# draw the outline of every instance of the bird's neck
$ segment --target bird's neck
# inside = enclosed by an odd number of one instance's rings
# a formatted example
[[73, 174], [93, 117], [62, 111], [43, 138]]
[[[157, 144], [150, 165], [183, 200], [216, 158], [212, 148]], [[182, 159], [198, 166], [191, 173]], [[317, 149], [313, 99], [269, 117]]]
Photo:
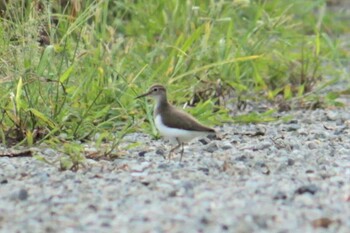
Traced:
[[156, 103], [154, 109], [154, 116], [156, 116], [162, 112], [163, 111], [167, 109], [170, 105], [167, 99], [167, 96], [166, 95], [162, 95], [157, 97], [156, 98]]

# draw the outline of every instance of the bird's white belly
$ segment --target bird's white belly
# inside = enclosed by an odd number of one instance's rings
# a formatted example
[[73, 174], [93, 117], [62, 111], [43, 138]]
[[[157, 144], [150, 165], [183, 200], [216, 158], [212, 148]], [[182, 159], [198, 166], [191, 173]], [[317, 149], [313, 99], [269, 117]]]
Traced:
[[155, 123], [156, 127], [161, 135], [169, 139], [174, 142], [175, 141], [176, 143], [176, 138], [182, 142], [188, 142], [194, 138], [196, 137], [203, 136], [207, 134], [206, 132], [200, 132], [192, 131], [181, 129], [171, 128], [163, 124], [160, 114], [155, 117]]

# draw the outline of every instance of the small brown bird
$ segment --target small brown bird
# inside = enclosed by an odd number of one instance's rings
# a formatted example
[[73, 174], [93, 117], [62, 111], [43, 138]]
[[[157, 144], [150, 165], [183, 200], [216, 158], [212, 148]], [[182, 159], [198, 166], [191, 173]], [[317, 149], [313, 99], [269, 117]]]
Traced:
[[177, 149], [181, 147], [181, 152], [180, 163], [183, 157], [184, 149], [184, 143], [186, 143], [197, 137], [204, 136], [211, 134], [215, 134], [215, 130], [213, 128], [207, 127], [201, 124], [193, 117], [187, 113], [176, 108], [168, 102], [167, 97], [166, 89], [163, 85], [156, 84], [149, 88], [148, 92], [135, 98], [142, 98], [140, 97], [150, 96], [154, 98], [156, 102], [154, 110], [154, 119], [156, 127], [161, 135], [168, 139], [172, 142], [178, 143], [178, 145], [171, 149], [168, 156], [170, 159], [173, 152]]

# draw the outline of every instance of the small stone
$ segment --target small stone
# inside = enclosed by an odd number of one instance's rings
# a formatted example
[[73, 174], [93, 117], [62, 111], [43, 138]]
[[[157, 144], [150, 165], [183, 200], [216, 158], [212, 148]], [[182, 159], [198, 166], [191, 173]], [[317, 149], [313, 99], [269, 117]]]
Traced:
[[[233, 136], [233, 140], [230, 141], [230, 143], [234, 145], [240, 143], [241, 141], [241, 139], [237, 136]], [[244, 140], [245, 139], [242, 139], [242, 144]]]
[[202, 217], [200, 221], [202, 224], [207, 225], [211, 222], [210, 221], [207, 217]]
[[8, 180], [6, 179], [4, 179], [0, 181], [0, 184], [7, 184], [8, 182]]
[[221, 146], [222, 150], [228, 150], [232, 148], [232, 147], [228, 145], [226, 145], [222, 147]]
[[96, 205], [92, 204], [91, 204], [87, 207], [90, 209], [94, 211], [97, 211], [98, 209]]
[[222, 148], [220, 149], [224, 150], [228, 150], [232, 148], [232, 145], [230, 143], [226, 143], [220, 147]]
[[111, 226], [112, 225], [108, 222], [104, 222], [100, 225], [103, 227], [110, 228]]
[[177, 195], [177, 190], [173, 190], [169, 193], [169, 197], [176, 197]]
[[192, 191], [194, 188], [193, 183], [188, 181], [186, 181], [182, 183], [182, 187], [187, 191], [185, 192]]
[[164, 156], [165, 153], [164, 150], [160, 149], [157, 149], [156, 152], [157, 156], [158, 155]]
[[263, 142], [253, 147], [255, 148], [251, 149], [254, 151], [263, 150], [268, 148], [273, 145], [269, 142]]
[[287, 199], [287, 195], [283, 192], [279, 191], [274, 195], [273, 199], [276, 200], [283, 200]]
[[44, 172], [38, 172], [35, 177], [37, 177], [40, 182], [45, 182], [49, 179], [50, 175], [48, 173]]
[[348, 128], [345, 126], [344, 127], [338, 128], [334, 133], [334, 135], [343, 135], [345, 130]]
[[205, 138], [203, 138], [198, 141], [204, 145], [207, 145], [209, 142], [209, 140]]
[[325, 139], [329, 137], [328, 133], [324, 132], [318, 132], [314, 134], [314, 138], [317, 139]]
[[138, 156], [143, 157], [144, 157], [147, 152], [148, 151], [142, 151], [138, 153]]
[[263, 167], [261, 171], [263, 174], [268, 175], [270, 174], [270, 171], [268, 167]]
[[66, 140], [68, 137], [69, 136], [65, 133], [62, 133], [58, 135], [58, 139], [59, 138], [63, 140]]
[[304, 128], [301, 128], [298, 130], [297, 131], [300, 136], [305, 136], [309, 135], [309, 131], [308, 130]]
[[142, 172], [146, 170], [148, 167], [149, 169], [150, 163], [148, 162], [141, 162], [143, 163], [139, 163], [131, 164], [130, 166], [130, 170], [134, 172]]
[[314, 123], [312, 119], [310, 118], [305, 118], [307, 119], [302, 119], [302, 123], [306, 124], [310, 125], [308, 124], [313, 124]]
[[337, 112], [331, 111], [330, 111], [326, 113], [327, 119], [329, 121], [335, 121], [338, 117], [338, 116]]
[[309, 193], [313, 195], [320, 189], [315, 185], [311, 184], [312, 185], [307, 185], [299, 187], [296, 191], [295, 189], [295, 194], [296, 194], [300, 195], [305, 193]]
[[58, 155], [57, 151], [54, 150], [50, 148], [47, 148], [43, 150], [43, 154], [44, 154], [49, 157], [54, 157]]
[[309, 149], [314, 150], [312, 149], [317, 149], [318, 147], [318, 145], [314, 142], [309, 142], [307, 145]]
[[295, 161], [294, 160], [289, 158], [287, 161], [287, 165], [289, 166], [293, 166], [295, 163]]
[[256, 125], [256, 135], [254, 136], [264, 136], [267, 130], [265, 125]]
[[270, 173], [269, 167], [263, 162], [258, 162], [254, 165], [258, 168], [259, 168], [262, 174], [269, 175]]
[[170, 167], [171, 166], [167, 163], [163, 163], [159, 165], [158, 168], [161, 169], [166, 169]]
[[198, 170], [203, 172], [205, 175], [209, 175], [209, 168], [200, 167], [199, 169], [198, 167]]
[[152, 201], [148, 199], [143, 202], [146, 204], [151, 204], [152, 202]]
[[28, 194], [27, 190], [23, 189], [21, 189], [18, 194], [18, 199], [22, 201], [29, 199], [28, 198]]
[[286, 131], [290, 131], [288, 132], [294, 131], [298, 131], [296, 130], [300, 129], [300, 125], [298, 124], [291, 124], [287, 126]]
[[268, 216], [258, 215], [254, 215], [253, 218], [253, 220], [256, 224], [257, 225], [261, 228], [264, 229], [268, 228], [267, 219], [268, 221]]
[[344, 125], [344, 120], [342, 119], [338, 119], [335, 121], [336, 125], [336, 126], [340, 126]]
[[74, 173], [74, 172], [70, 170], [66, 170], [65, 172], [64, 170], [64, 175], [65, 179], [70, 180], [74, 179], [76, 177], [76, 173]]
[[220, 140], [220, 138], [215, 134], [209, 134], [207, 137], [208, 139], [213, 140]]
[[151, 183], [147, 181], [144, 181], [140, 183], [145, 186], [149, 186], [150, 184]]
[[316, 228], [327, 228], [332, 224], [336, 222], [340, 222], [338, 221], [337, 221], [327, 218], [323, 217], [325, 218], [322, 218], [316, 219], [311, 222], [313, 227]]
[[229, 226], [224, 224], [224, 225], [221, 226], [222, 230], [227, 231], [229, 228]]
[[301, 148], [300, 144], [298, 143], [300, 142], [293, 142], [293, 141], [288, 145], [290, 145], [290, 149], [293, 150], [300, 150]]
[[203, 149], [206, 151], [212, 153], [217, 151], [218, 150], [218, 146], [217, 146], [216, 142], [212, 142], [210, 143], [206, 146], [207, 147]]
[[[241, 232], [243, 233], [254, 232], [254, 228], [252, 223], [250, 222], [253, 221], [249, 219], [250, 215], [248, 218], [244, 219], [244, 221], [238, 221], [237, 225], [235, 227], [235, 231], [232, 232]], [[250, 220], [247, 220], [248, 219]]]
[[52, 233], [56, 232], [55, 228], [50, 226], [46, 226], [48, 227], [45, 227], [45, 232], [48, 233]]
[[236, 161], [240, 161], [243, 162], [247, 160], [247, 157], [245, 155], [241, 155], [243, 156], [240, 156], [235, 159]]

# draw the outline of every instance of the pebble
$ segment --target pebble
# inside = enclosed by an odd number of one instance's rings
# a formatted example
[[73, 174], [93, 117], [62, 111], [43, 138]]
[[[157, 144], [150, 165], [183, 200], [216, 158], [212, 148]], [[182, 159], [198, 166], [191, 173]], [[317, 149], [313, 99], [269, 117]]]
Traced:
[[28, 194], [27, 190], [25, 189], [20, 189], [19, 193], [18, 194], [18, 199], [22, 201], [27, 200], [29, 195]]
[[291, 124], [287, 126], [286, 129], [286, 130], [291, 132], [292, 131], [296, 131], [302, 127], [298, 124]]
[[220, 147], [220, 149], [224, 150], [228, 150], [232, 148], [232, 144], [228, 142], [223, 143]]
[[318, 143], [314, 141], [310, 142], [308, 142], [307, 145], [310, 150], [313, 150], [318, 148]]
[[8, 182], [8, 180], [6, 179], [2, 179], [1, 181], [0, 179], [0, 184], [7, 184]]
[[142, 151], [138, 153], [138, 156], [143, 157], [144, 157], [147, 152], [148, 151]]
[[141, 162], [143, 163], [138, 163], [130, 164], [129, 166], [131, 171], [134, 172], [142, 172], [146, 170], [150, 165], [150, 163], [148, 162]]
[[56, 157], [57, 155], [57, 151], [53, 150], [55, 149], [49, 148], [44, 148], [42, 152], [45, 156], [47, 156], [51, 158], [52, 157]]
[[234, 160], [239, 161], [243, 161], [243, 162], [247, 160], [248, 159], [247, 156], [243, 155], [238, 157]]
[[339, 117], [337, 112], [332, 111], [328, 111], [326, 114], [328, 122], [329, 121], [333, 121], [337, 120], [338, 116]]
[[207, 145], [205, 146], [204, 150], [210, 153], [216, 152], [219, 148], [218, 147], [216, 142], [214, 141], [212, 142], [211, 142]]
[[157, 156], [158, 155], [164, 156], [165, 155], [165, 151], [162, 149], [157, 149], [156, 152]]
[[289, 158], [288, 157], [287, 164], [288, 166], [292, 166], [296, 163], [295, 162], [293, 159]]
[[299, 187], [296, 191], [295, 189], [295, 194], [302, 195], [300, 194], [308, 193], [314, 195], [319, 189], [316, 185], [310, 184], [312, 185], [307, 185]]
[[287, 199], [287, 196], [284, 192], [278, 191], [273, 197], [274, 200], [283, 200]]

